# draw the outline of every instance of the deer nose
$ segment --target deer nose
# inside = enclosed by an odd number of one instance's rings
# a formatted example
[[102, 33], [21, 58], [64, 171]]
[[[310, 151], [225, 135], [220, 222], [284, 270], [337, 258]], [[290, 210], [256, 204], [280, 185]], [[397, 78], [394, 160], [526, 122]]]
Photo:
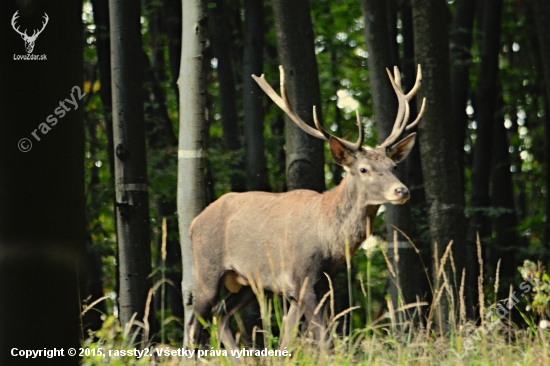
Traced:
[[404, 199], [409, 197], [409, 192], [407, 188], [403, 187], [395, 189], [395, 195], [400, 199]]

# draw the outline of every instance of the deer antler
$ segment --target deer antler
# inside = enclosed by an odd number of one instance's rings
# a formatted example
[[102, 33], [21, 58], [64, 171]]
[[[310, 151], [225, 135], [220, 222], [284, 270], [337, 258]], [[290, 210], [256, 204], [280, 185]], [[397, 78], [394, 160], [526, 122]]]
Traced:
[[386, 69], [394, 90], [398, 99], [398, 110], [392, 131], [386, 140], [377, 147], [384, 148], [388, 147], [397, 140], [403, 131], [407, 131], [416, 126], [425, 113], [426, 98], [423, 98], [422, 105], [416, 119], [411, 124], [407, 125], [410, 113], [409, 101], [416, 95], [421, 86], [422, 80], [421, 66], [418, 65], [417, 77], [413, 88], [405, 95], [401, 86], [401, 77], [398, 68], [394, 66], [394, 73], [393, 77], [389, 70]]
[[28, 37], [28, 34], [27, 36], [26, 31], [24, 32], [19, 31], [19, 27], [18, 25], [16, 29], [16, 19], [19, 17], [18, 12], [17, 10], [13, 15], [11, 23], [13, 29], [19, 34], [24, 37]]
[[316, 106], [313, 106], [313, 112], [314, 122], [317, 128], [315, 129], [308, 125], [299, 117], [295, 114], [291, 107], [286, 93], [284, 69], [279, 65], [280, 77], [281, 96], [279, 96], [265, 79], [265, 75], [263, 73], [260, 78], [253, 74], [252, 77], [258, 84], [263, 91], [269, 96], [271, 100], [281, 108], [288, 116], [292, 120], [305, 132], [314, 137], [327, 141], [332, 137], [338, 140], [350, 151], [357, 151], [361, 148], [364, 138], [362, 125], [360, 120], [359, 111], [356, 112], [357, 118], [357, 123], [359, 131], [359, 139], [354, 143], [348, 141], [337, 137], [330, 134], [324, 130], [318, 120], [316, 110]]
[[48, 23], [49, 19], [48, 15], [45, 13], [43, 17], [46, 19], [44, 20], [46, 21], [42, 22], [42, 29], [34, 31], [32, 36], [29, 38], [35, 39], [40, 35], [45, 28]]

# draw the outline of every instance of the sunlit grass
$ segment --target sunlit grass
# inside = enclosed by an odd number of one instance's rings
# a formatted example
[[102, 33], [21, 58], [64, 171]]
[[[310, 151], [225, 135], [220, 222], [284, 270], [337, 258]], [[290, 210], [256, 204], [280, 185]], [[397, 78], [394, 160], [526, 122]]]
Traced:
[[[189, 357], [189, 353], [184, 354], [182, 345], [163, 344], [164, 335], [154, 339], [155, 343], [146, 338], [138, 343], [129, 328], [122, 329], [115, 316], [106, 317], [102, 329], [95, 333], [95, 339], [89, 338], [82, 346], [90, 348], [83, 360], [83, 365], [179, 365], [186, 361], [193, 364], [226, 365], [459, 365], [544, 365], [548, 364], [550, 330], [539, 327], [530, 315], [522, 314], [526, 324], [512, 324], [507, 316], [499, 316], [498, 308], [503, 309], [501, 301], [497, 301], [496, 297], [480, 294], [478, 307], [484, 318], [474, 322], [464, 322], [463, 275], [459, 276], [455, 273], [455, 283], [460, 285], [459, 298], [455, 299], [443, 267], [452, 259], [451, 242], [435, 266], [437, 275], [432, 281], [434, 301], [428, 306], [424, 303], [408, 304], [395, 309], [388, 298], [387, 312], [379, 319], [366, 318], [366, 323], [361, 327], [348, 328], [344, 335], [336, 333], [337, 321], [344, 313], [335, 314], [332, 294], [333, 288], [323, 299], [330, 338], [334, 347], [330, 350], [324, 350], [305, 332], [291, 341], [285, 351], [292, 356], [284, 357], [243, 355], [231, 357], [231, 350], [225, 350], [218, 334], [218, 318], [214, 318], [211, 324], [204, 322], [210, 334], [209, 348], [203, 348], [201, 357]], [[279, 350], [279, 338], [271, 331], [283, 327], [286, 310], [279, 298], [264, 295], [260, 290], [261, 286], [253, 286], [260, 304], [263, 329], [254, 331], [252, 344], [256, 344], [259, 337], [268, 350]], [[370, 304], [371, 266], [367, 265], [366, 282], [361, 284], [363, 295]], [[147, 323], [136, 320], [133, 325], [145, 329], [147, 335]], [[447, 319], [444, 332], [439, 325], [441, 319]], [[367, 250], [367, 261], [370, 263], [373, 248]], [[176, 320], [172, 318], [162, 319], [164, 325]], [[479, 289], [483, 289], [483, 279], [480, 275]], [[495, 294], [498, 289], [498, 269], [495, 286]], [[388, 261], [389, 272], [394, 271], [392, 264]], [[255, 348], [240, 346], [249, 351]], [[136, 356], [134, 349], [143, 352]], [[479, 262], [481, 269], [483, 265], [480, 255]], [[348, 281], [352, 280], [348, 270]]]

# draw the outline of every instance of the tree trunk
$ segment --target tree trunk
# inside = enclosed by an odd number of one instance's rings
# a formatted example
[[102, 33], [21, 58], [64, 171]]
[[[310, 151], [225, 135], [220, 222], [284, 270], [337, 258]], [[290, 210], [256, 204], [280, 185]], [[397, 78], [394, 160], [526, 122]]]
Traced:
[[[425, 96], [427, 100], [426, 112], [418, 127], [424, 184], [428, 209], [428, 220], [432, 242], [433, 253], [437, 253], [437, 259], [439, 263], [447, 246], [453, 241], [452, 252], [457, 273], [453, 273], [449, 260], [447, 260], [444, 271], [454, 294], [454, 298], [458, 300], [458, 292], [454, 285], [460, 281], [465, 259], [464, 246], [465, 242], [464, 231], [465, 225], [463, 200], [461, 195], [460, 176], [456, 162], [456, 150], [450, 142], [454, 140], [453, 130], [448, 127], [448, 112], [451, 108], [450, 73], [448, 37], [447, 25], [449, 19], [443, 15], [448, 11], [446, 3], [442, 1], [412, 0], [416, 62], [422, 65], [424, 78], [422, 87], [416, 99], [418, 104]], [[448, 302], [446, 296], [442, 296], [439, 304], [441, 310], [436, 319], [442, 332], [447, 329]], [[434, 282], [438, 291], [443, 283], [443, 278], [437, 278], [437, 271], [434, 271]]]
[[[86, 289], [80, 292], [88, 305], [104, 296], [103, 289], [102, 258], [102, 254], [94, 244], [92, 234], [95, 230], [92, 222], [97, 218], [101, 205], [105, 203], [101, 199], [99, 169], [97, 165], [93, 165], [89, 168], [90, 179], [87, 185], [87, 190], [86, 195], [88, 199], [86, 206], [86, 214], [87, 218], [85, 235], [86, 239], [86, 258], [88, 262], [86, 277]], [[88, 330], [96, 331], [101, 329], [102, 324], [101, 315], [106, 313], [107, 309], [104, 300], [93, 306], [95, 310], [90, 310], [85, 313], [82, 321], [84, 330], [87, 334]], [[98, 157], [98, 149], [100, 145], [96, 135], [98, 120], [93, 118], [85, 118], [88, 146], [87, 151], [90, 155], [90, 161], [97, 161]]]
[[[545, 105], [550, 107], [550, 8], [545, 0], [533, 0], [534, 11], [540, 50], [541, 59], [544, 73], [546, 101]], [[545, 169], [546, 177], [546, 196], [545, 211], [546, 219], [544, 243], [546, 250], [550, 250], [550, 166], [550, 119], [547, 114], [545, 117], [545, 130], [546, 144], [545, 148], [546, 154], [546, 165]], [[546, 113], [550, 112], [546, 107]]]
[[263, 93], [251, 76], [253, 74], [260, 76], [263, 72], [263, 41], [264, 37], [263, 22], [263, 1], [255, 0], [244, 0], [244, 7], [245, 16], [244, 25], [244, 34], [243, 79], [243, 104], [245, 132], [247, 191], [267, 191], [271, 190], [269, 185], [264, 147], [264, 112], [262, 103], [263, 99]]
[[[143, 73], [140, 16], [140, 3], [129, 0], [110, 0], [111, 49], [112, 53], [111, 64], [113, 99], [113, 115], [115, 155], [115, 176], [119, 277], [119, 305], [120, 319], [123, 326], [127, 325], [136, 312], [136, 320], [147, 321], [144, 317], [148, 291], [152, 286], [151, 275], [151, 251], [149, 209], [147, 182], [147, 167], [143, 110], [143, 86], [142, 77]], [[146, 339], [147, 328], [144, 333]], [[151, 309], [150, 314], [155, 314]]]
[[[38, 362], [42, 365], [79, 365], [79, 357], [67, 357], [66, 349], [80, 347], [81, 330], [79, 286], [85, 285], [80, 279], [88, 263], [84, 260], [85, 200], [83, 105], [79, 98], [83, 82], [83, 48], [82, 1], [72, 1], [60, 6], [56, 0], [22, 2], [9, 0], [0, 2], [0, 13], [6, 23], [0, 29], [4, 56], [0, 61], [0, 122], [3, 128], [0, 138], [0, 289], [1, 296], [0, 305], [0, 365], [27, 365], [31, 362], [24, 357], [13, 357], [10, 352], [14, 347], [22, 350], [65, 349], [65, 357], [43, 358]], [[46, 14], [50, 20], [37, 40], [32, 55], [46, 55], [47, 60], [26, 61], [13, 59], [14, 55], [26, 55], [23, 39], [7, 23], [17, 11], [18, 16], [16, 21], [22, 31], [28, 28], [31, 35], [34, 24], [40, 28]], [[57, 108], [67, 112], [61, 117], [53, 112]], [[65, 99], [73, 101], [78, 105], [66, 103]]]
[[477, 126], [475, 143], [473, 149], [472, 183], [471, 206], [474, 211], [470, 219], [468, 230], [468, 243], [475, 243], [477, 232], [484, 245], [491, 240], [490, 220], [484, 211], [490, 207], [489, 187], [493, 127], [495, 121], [496, 85], [498, 70], [498, 54], [500, 47], [500, 29], [502, 5], [502, 0], [488, 0], [484, 6], [482, 51], [478, 86], [478, 97], [476, 115]]
[[[322, 124], [322, 113], [317, 64], [314, 49], [313, 31], [308, 0], [273, 0], [272, 3], [275, 22], [278, 54], [286, 76], [286, 85], [289, 101], [296, 114], [310, 126], [314, 126], [312, 110], [313, 106], [317, 106], [317, 114]], [[286, 116], [286, 173], [288, 190], [301, 189], [310, 189], [320, 192], [325, 191], [324, 170], [324, 155], [323, 142], [305, 133]]]
[[230, 23], [226, 20], [230, 11], [226, 6], [227, 0], [214, 0], [216, 6], [209, 11], [212, 18], [211, 26], [212, 42], [214, 54], [218, 61], [217, 71], [219, 86], [219, 99], [223, 132], [223, 138], [225, 147], [229, 152], [233, 152], [230, 157], [228, 164], [230, 171], [231, 191], [236, 192], [243, 192], [246, 188], [246, 184], [242, 170], [242, 163], [238, 153], [241, 149], [241, 137], [239, 131], [239, 119], [237, 109], [237, 94], [231, 52], [232, 41], [231, 32], [227, 30], [230, 28]]
[[96, 26], [96, 44], [100, 83], [100, 88], [99, 92], [102, 104], [106, 127], [105, 129], [107, 137], [107, 151], [109, 159], [109, 170], [111, 174], [113, 185], [114, 183], [114, 151], [113, 136], [112, 113], [112, 92], [111, 85], [110, 44], [109, 6], [109, 0], [91, 0], [93, 8], [94, 23]]
[[179, 104], [179, 91], [177, 85], [177, 77], [179, 74], [181, 56], [182, 18], [182, 4], [180, 0], [165, 0], [163, 3], [166, 20], [166, 30], [168, 46], [169, 66], [172, 78], [171, 79], [171, 84], [176, 96], [177, 101]]
[[[396, 18], [396, 14], [387, 14], [387, 7], [381, 6], [377, 0], [362, 0], [362, 8], [364, 17], [366, 46], [369, 53], [368, 64], [371, 90], [374, 107], [378, 137], [378, 142], [382, 143], [391, 133], [397, 111], [397, 103], [396, 96], [385, 69], [393, 70], [396, 45], [394, 33], [388, 27], [387, 19]], [[402, 205], [394, 205], [386, 204], [385, 220], [387, 231], [388, 255], [396, 269], [397, 278], [389, 278], [389, 288], [394, 308], [416, 301], [416, 296], [421, 296], [416, 278], [418, 258], [412, 247], [394, 226], [408, 235], [412, 232], [410, 202]], [[406, 169], [397, 170], [397, 177], [407, 186], [405, 178]], [[393, 236], [397, 234], [397, 241]]]
[[189, 228], [193, 219], [203, 210], [205, 197], [204, 177], [205, 161], [204, 157], [207, 121], [206, 110], [206, 65], [205, 50], [207, 38], [207, 13], [205, 0], [182, 0], [183, 17], [181, 66], [178, 82], [180, 94], [180, 118], [178, 164], [178, 199], [177, 203], [183, 270], [182, 288], [185, 316], [184, 345], [188, 344], [188, 325], [193, 313], [193, 280], [194, 266], [191, 243], [189, 236]]
[[[512, 282], [517, 271], [516, 252], [520, 242], [516, 227], [517, 229], [518, 222], [515, 210], [514, 193], [512, 174], [510, 170], [509, 147], [509, 143], [502, 113], [493, 122], [493, 157], [491, 179], [491, 204], [493, 209], [502, 210], [493, 220], [494, 228], [496, 235], [495, 246], [488, 254], [488, 261], [489, 273], [495, 273], [497, 262], [501, 258], [500, 271], [501, 285], [499, 288], [498, 298], [501, 299], [508, 297], [509, 287]], [[497, 109], [500, 113], [505, 105], [501, 94], [499, 97], [499, 104]]]
[[462, 190], [464, 193], [464, 143], [468, 117], [466, 113], [468, 94], [470, 88], [469, 69], [472, 62], [471, 50], [472, 42], [472, 34], [476, 4], [476, 0], [462, 0], [457, 3], [451, 31], [451, 53], [452, 71], [451, 76], [452, 108], [451, 115], [452, 115], [457, 144], [457, 155], [458, 159], [456, 162], [459, 168]]

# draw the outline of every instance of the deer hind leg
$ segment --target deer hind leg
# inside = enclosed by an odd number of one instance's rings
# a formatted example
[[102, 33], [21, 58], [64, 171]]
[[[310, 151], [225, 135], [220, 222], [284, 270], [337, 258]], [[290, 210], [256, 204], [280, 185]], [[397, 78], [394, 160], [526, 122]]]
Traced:
[[219, 324], [219, 328], [220, 338], [226, 348], [231, 349], [237, 349], [239, 348], [231, 331], [227, 325], [231, 317], [249, 303], [256, 298], [251, 288], [251, 287], [246, 286], [236, 293], [230, 293], [224, 301], [222, 310], [223, 314]]
[[213, 277], [207, 278], [207, 282], [202, 281], [198, 283], [197, 278], [195, 278], [195, 284], [193, 304], [193, 315], [190, 320], [188, 325], [189, 333], [189, 342], [191, 346], [201, 346], [201, 344], [206, 342], [207, 338], [206, 331], [202, 325], [200, 319], [204, 320], [208, 325], [210, 322], [212, 317], [213, 309], [217, 301], [219, 293], [219, 279], [213, 279]]

